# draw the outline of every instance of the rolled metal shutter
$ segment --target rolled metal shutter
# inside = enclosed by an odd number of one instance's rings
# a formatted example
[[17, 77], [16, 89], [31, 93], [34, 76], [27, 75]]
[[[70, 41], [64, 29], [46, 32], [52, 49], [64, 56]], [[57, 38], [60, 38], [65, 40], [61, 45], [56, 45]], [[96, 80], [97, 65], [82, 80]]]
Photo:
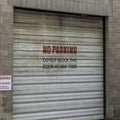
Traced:
[[[103, 119], [104, 115], [103, 110], [104, 105], [103, 90], [103, 23], [102, 18], [98, 17], [83, 17], [79, 15], [74, 15], [58, 13], [44, 12], [36, 11], [22, 10], [16, 9], [14, 16], [14, 64], [13, 87], [13, 120], [96, 120]], [[48, 50], [53, 47], [56, 50]], [[45, 54], [43, 48], [46, 47]]]

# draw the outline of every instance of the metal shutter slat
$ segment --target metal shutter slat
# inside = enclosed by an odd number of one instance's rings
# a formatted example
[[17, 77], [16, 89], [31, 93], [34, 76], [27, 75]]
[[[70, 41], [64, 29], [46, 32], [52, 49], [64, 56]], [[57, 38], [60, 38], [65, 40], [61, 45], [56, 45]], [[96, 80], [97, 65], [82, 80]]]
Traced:
[[[13, 120], [98, 120], [104, 118], [104, 112], [103, 108], [104, 104], [103, 79], [103, 22], [101, 17], [83, 17], [79, 15], [73, 15], [58, 13], [43, 12], [24, 10], [15, 9], [14, 20], [14, 32], [13, 65]], [[65, 53], [61, 54], [43, 54], [43, 46], [73, 46], [77, 47], [77, 54], [69, 54]], [[47, 62], [50, 64], [58, 64], [67, 65], [67, 67], [69, 63], [77, 64], [76, 68], [72, 68], [68, 67], [64, 68], [48, 68], [43, 69], [43, 58], [60, 59], [76, 59], [76, 63], [71, 61], [65, 62], [66, 61], [60, 62], [56, 61], [52, 63], [51, 61]]]

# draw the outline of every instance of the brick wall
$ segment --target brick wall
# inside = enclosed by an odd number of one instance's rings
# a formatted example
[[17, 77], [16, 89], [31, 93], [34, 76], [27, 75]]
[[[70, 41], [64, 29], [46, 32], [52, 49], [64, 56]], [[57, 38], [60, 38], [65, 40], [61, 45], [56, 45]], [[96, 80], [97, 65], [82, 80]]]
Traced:
[[[8, 1], [6, 0], [0, 0], [0, 75], [12, 75], [12, 44], [13, 42], [12, 29], [13, 21], [12, 23], [13, 15], [13, 7], [9, 5]], [[6, 92], [0, 92], [0, 120], [12, 120], [12, 92], [10, 91]]]

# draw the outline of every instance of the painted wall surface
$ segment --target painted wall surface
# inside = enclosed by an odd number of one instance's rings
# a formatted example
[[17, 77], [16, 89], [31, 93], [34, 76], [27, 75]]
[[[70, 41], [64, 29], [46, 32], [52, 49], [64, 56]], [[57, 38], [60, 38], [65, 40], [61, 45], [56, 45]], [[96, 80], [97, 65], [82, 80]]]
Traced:
[[112, 14], [112, 5], [111, 1], [113, 0], [13, 0], [13, 4], [16, 6], [31, 8], [46, 10], [57, 11], [65, 12], [76, 13], [86, 14], [95, 15], [108, 16]]

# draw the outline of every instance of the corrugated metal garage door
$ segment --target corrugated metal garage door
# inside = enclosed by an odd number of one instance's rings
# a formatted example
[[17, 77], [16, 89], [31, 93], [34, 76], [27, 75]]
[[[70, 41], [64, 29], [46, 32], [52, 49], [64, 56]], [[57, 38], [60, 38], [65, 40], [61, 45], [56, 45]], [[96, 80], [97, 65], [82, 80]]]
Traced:
[[102, 18], [92, 17], [82, 17], [78, 15], [73, 15], [57, 13], [53, 13], [34, 11], [20, 10], [16, 9], [14, 16], [14, 64], [13, 87], [13, 120], [94, 120], [103, 119], [103, 105], [104, 101], [103, 96], [103, 23]]

